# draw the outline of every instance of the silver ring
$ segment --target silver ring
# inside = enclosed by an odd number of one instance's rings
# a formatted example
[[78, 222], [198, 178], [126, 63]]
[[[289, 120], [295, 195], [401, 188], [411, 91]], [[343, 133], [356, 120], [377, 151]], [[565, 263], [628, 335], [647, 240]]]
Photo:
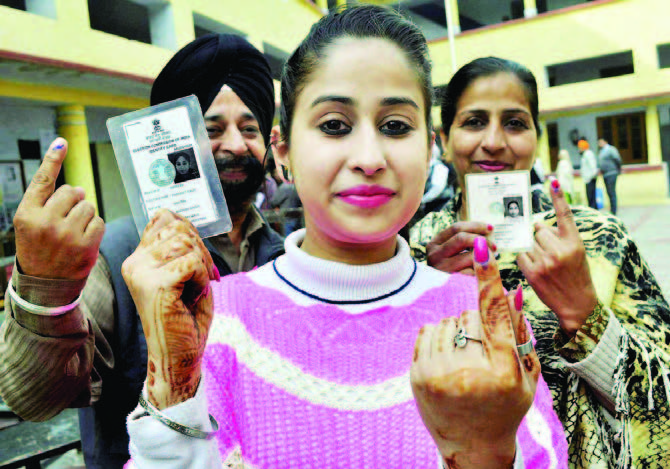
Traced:
[[454, 342], [455, 346], [459, 348], [463, 348], [467, 345], [467, 341], [470, 340], [482, 343], [481, 339], [480, 339], [467, 335], [465, 328], [461, 328], [457, 333], [454, 338]]
[[519, 345], [517, 345], [518, 357], [522, 357], [531, 353], [534, 351], [534, 346], [533, 348], [532, 340], [529, 340], [529, 341], [523, 344]]

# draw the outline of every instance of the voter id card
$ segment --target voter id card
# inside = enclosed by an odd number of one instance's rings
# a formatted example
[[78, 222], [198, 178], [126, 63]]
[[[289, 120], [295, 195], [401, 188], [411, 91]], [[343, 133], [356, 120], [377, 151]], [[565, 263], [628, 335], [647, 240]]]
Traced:
[[136, 226], [140, 235], [156, 211], [163, 207], [187, 218], [204, 238], [230, 231], [232, 224], [223, 193], [198, 99], [193, 95], [108, 119], [107, 125], [123, 182]]
[[530, 171], [510, 171], [503, 172], [467, 174], [465, 178], [468, 219], [494, 225], [493, 240], [499, 251], [522, 252], [528, 251], [532, 248], [534, 240], [533, 234], [530, 189]]

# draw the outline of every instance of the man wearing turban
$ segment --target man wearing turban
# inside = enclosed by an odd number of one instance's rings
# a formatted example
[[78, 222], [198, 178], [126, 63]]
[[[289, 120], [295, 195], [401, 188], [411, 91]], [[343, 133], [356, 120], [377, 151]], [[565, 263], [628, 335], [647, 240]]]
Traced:
[[[12, 284], [21, 298], [34, 305], [51, 307], [69, 304], [82, 293], [80, 305], [58, 316], [36, 316], [7, 298], [7, 312], [0, 339], [0, 393], [8, 405], [25, 420], [48, 420], [67, 407], [80, 407], [79, 417], [84, 456], [89, 469], [120, 469], [129, 458], [125, 418], [136, 407], [146, 374], [147, 348], [139, 317], [121, 274], [121, 264], [137, 248], [139, 237], [131, 217], [108, 223], [95, 264], [87, 278], [65, 278], [58, 270], [49, 270], [50, 250], [42, 246], [50, 244], [35, 240], [17, 230], [17, 243], [27, 243], [40, 252], [44, 275], [30, 276], [23, 260], [17, 258]], [[269, 67], [263, 55], [243, 38], [234, 35], [212, 34], [197, 39], [178, 51], [163, 68], [152, 86], [151, 105], [158, 104], [194, 94], [200, 102], [220, 179], [233, 223], [231, 233], [204, 240], [221, 275], [248, 270], [265, 263], [283, 253], [283, 240], [265, 222], [251, 202], [264, 179], [263, 159], [269, 142], [274, 109], [274, 88]]]

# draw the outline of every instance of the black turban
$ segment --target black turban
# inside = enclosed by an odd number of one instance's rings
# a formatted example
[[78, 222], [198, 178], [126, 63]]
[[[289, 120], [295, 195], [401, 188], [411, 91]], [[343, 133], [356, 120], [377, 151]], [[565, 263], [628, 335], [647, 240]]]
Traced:
[[252, 112], [259, 124], [261, 134], [268, 145], [275, 108], [274, 86], [269, 66], [263, 54], [242, 37], [230, 34], [208, 34], [189, 43], [174, 55], [159, 74], [152, 86], [150, 104], [155, 105], [193, 94], [197, 96], [203, 113], [208, 109], [223, 86], [228, 85]]

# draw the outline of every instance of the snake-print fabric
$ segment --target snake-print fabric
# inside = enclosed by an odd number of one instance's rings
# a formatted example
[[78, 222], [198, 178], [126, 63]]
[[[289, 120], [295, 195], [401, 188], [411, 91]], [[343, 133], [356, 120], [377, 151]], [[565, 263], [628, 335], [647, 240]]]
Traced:
[[[509, 292], [521, 284], [524, 290], [524, 311], [532, 326], [537, 342], [536, 347], [542, 366], [542, 373], [552, 392], [555, 408], [564, 425], [569, 445], [571, 468], [670, 468], [670, 338], [670, 309], [654, 277], [634, 242], [619, 219], [585, 207], [573, 207], [574, 218], [585, 246], [592, 278], [600, 303], [576, 336], [570, 340], [560, 331], [556, 317], [536, 295], [517, 266], [514, 253], [502, 253], [498, 262], [504, 286]], [[613, 420], [604, 408], [589, 385], [567, 369], [564, 363], [583, 360], [594, 350], [608, 323], [611, 310], [623, 328], [613, 392], [616, 402]], [[461, 195], [449, 202], [442, 211], [430, 213], [413, 227], [410, 233], [410, 243], [415, 259], [426, 262], [425, 246], [435, 235], [455, 222]], [[533, 218], [552, 227], [557, 224], [550, 198], [538, 191], [533, 193]]]

